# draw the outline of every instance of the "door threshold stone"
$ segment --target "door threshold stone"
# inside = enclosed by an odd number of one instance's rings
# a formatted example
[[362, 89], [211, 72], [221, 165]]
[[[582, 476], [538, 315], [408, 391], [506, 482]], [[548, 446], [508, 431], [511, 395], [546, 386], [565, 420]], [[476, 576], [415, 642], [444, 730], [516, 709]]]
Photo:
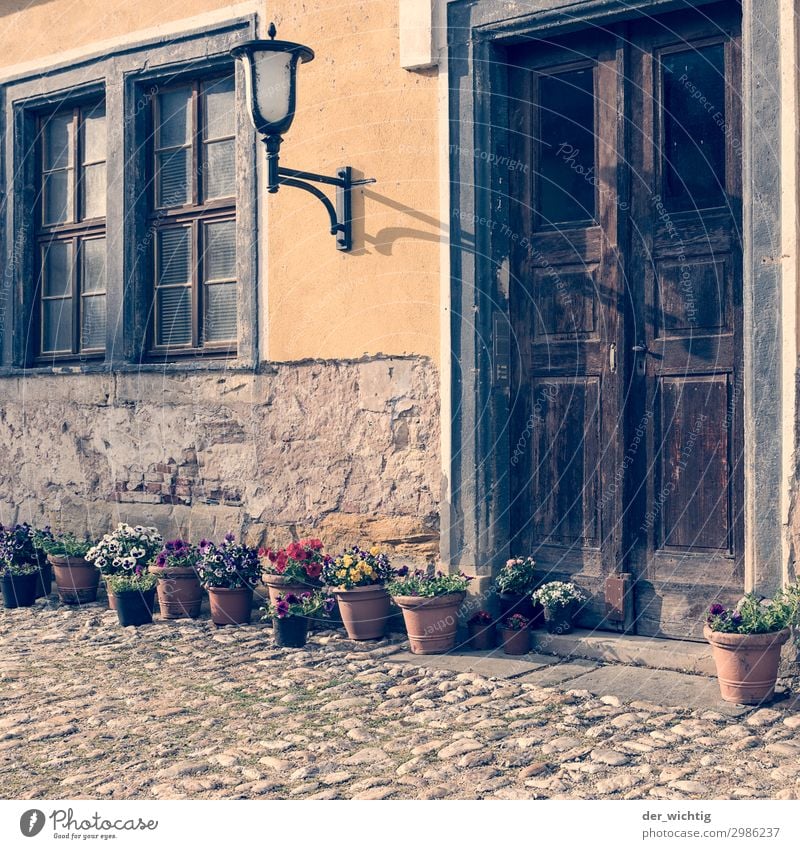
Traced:
[[533, 650], [543, 655], [549, 654], [568, 659], [583, 658], [602, 662], [644, 667], [657, 670], [668, 670], [715, 677], [716, 671], [709, 644], [704, 643], [586, 630], [576, 630], [569, 634], [555, 635], [537, 631], [533, 631]]

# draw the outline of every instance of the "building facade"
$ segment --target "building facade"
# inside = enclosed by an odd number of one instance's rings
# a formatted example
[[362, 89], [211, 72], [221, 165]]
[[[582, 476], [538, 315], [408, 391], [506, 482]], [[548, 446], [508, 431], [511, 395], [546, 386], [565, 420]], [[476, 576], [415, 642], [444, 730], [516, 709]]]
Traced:
[[[573, 578], [591, 593], [583, 624], [613, 630], [696, 639], [709, 600], [735, 598], [747, 588], [769, 593], [794, 575], [797, 322], [797, 31], [794, 0], [687, 2], [683, 0], [400, 0], [330, 4], [183, 2], [106, 3], [98, 10], [51, 1], [2, 4], [0, 90], [3, 279], [0, 294], [0, 517], [99, 533], [119, 519], [198, 536], [235, 531], [260, 544], [315, 533], [332, 548], [357, 540], [382, 542], [411, 564], [437, 562], [478, 575], [479, 594], [510, 553], [533, 553], [544, 575]], [[310, 45], [317, 58], [299, 69], [297, 116], [282, 148], [282, 165], [328, 174], [345, 165], [374, 182], [353, 192], [354, 249], [337, 252], [319, 201], [288, 186], [266, 194], [264, 150], [248, 120], [243, 79], [228, 51], [247, 38], [264, 37], [270, 20], [283, 38]]]

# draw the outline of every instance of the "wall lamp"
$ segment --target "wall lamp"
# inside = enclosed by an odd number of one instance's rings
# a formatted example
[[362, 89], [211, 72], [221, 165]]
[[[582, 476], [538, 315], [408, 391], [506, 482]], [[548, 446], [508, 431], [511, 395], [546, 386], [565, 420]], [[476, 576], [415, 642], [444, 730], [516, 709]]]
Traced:
[[[351, 193], [353, 187], [376, 182], [374, 178], [353, 180], [350, 165], [338, 168], [334, 177], [279, 166], [280, 149], [284, 134], [288, 131], [294, 118], [296, 103], [296, 72], [298, 64], [312, 61], [315, 53], [305, 45], [275, 39], [277, 32], [273, 22], [268, 29], [269, 40], [251, 40], [238, 45], [231, 50], [231, 55], [244, 63], [247, 102], [252, 123], [264, 142], [267, 152], [267, 191], [275, 194], [282, 185], [297, 188], [311, 193], [324, 204], [330, 219], [330, 233], [336, 237], [337, 250], [348, 251], [352, 249], [352, 224]], [[336, 201], [334, 205], [324, 192], [312, 183], [317, 183], [336, 187]]]

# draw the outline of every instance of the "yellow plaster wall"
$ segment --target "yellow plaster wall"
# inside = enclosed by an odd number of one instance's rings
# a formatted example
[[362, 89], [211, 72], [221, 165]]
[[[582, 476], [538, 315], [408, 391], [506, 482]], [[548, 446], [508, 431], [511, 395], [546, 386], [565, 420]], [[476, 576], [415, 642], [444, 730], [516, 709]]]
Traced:
[[[300, 68], [298, 110], [294, 125], [284, 139], [283, 165], [332, 174], [337, 166], [350, 163], [360, 175], [377, 178], [377, 184], [355, 192], [356, 242], [352, 254], [336, 252], [323, 206], [309, 195], [288, 187], [268, 199], [268, 358], [279, 361], [313, 358], [348, 358], [371, 354], [422, 354], [438, 361], [439, 335], [439, 244], [448, 223], [439, 220], [437, 153], [437, 82], [435, 72], [409, 73], [399, 65], [398, 0], [363, 0], [333, 3], [322, 0], [282, 0], [261, 6], [269, 10], [263, 20], [275, 20], [280, 37], [305, 43], [316, 51], [316, 60]], [[230, 6], [217, 0], [86, 0], [0, 1], [0, 46], [5, 66], [46, 58], [51, 54]]]

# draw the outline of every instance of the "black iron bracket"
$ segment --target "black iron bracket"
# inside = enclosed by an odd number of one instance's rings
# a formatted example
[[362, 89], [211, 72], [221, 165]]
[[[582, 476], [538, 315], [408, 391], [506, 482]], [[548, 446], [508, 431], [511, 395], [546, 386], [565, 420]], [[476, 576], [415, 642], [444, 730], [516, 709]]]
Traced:
[[[370, 184], [376, 182], [375, 178], [353, 179], [351, 166], [344, 166], [338, 169], [335, 177], [278, 166], [277, 171], [278, 178], [272, 191], [276, 191], [279, 186], [294, 187], [310, 193], [322, 202], [330, 218], [330, 233], [336, 237], [336, 248], [341, 251], [350, 251], [352, 247], [352, 187]], [[311, 184], [313, 182], [336, 187], [335, 203], [319, 188]]]

